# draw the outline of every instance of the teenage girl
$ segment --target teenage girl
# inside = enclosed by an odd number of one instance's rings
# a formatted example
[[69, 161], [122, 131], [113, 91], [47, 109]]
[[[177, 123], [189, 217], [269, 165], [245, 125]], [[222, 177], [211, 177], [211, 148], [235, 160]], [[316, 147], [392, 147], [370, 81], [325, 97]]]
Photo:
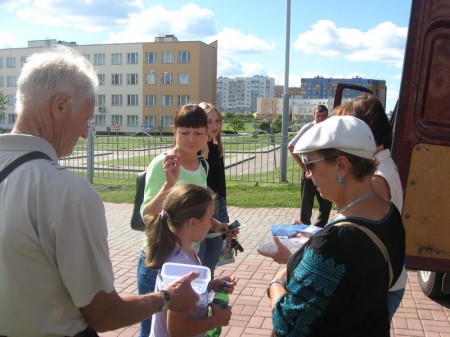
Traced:
[[[229, 218], [226, 203], [226, 187], [224, 161], [224, 151], [221, 137], [222, 125], [222, 116], [217, 107], [210, 103], [202, 102], [198, 105], [203, 108], [207, 115], [208, 128], [207, 133], [208, 140], [206, 145], [202, 149], [201, 154], [207, 161], [209, 165], [209, 169], [207, 177], [207, 184], [216, 194], [216, 210], [214, 218], [223, 223], [229, 223]], [[209, 267], [211, 271], [211, 275], [214, 275], [214, 271], [223, 247], [223, 240], [219, 237], [207, 238], [200, 248], [199, 255], [203, 263], [203, 265]]]
[[[192, 247], [193, 243], [202, 241], [211, 227], [211, 221], [215, 208], [215, 202], [213, 192], [197, 185], [181, 183], [173, 187], [165, 199], [162, 211], [156, 216], [145, 216], [144, 221], [147, 225], [147, 233], [148, 241], [152, 243], [147, 249], [146, 266], [153, 269], [160, 269], [164, 263], [169, 262], [197, 265], [201, 265], [200, 259]], [[223, 308], [211, 302], [212, 317], [208, 317], [208, 306], [199, 306], [198, 311], [192, 312], [177, 313], [170, 310], [157, 313], [153, 317], [152, 323], [151, 336], [163, 337], [168, 336], [205, 336], [205, 332], [216, 327], [228, 325], [231, 315], [231, 307]], [[218, 291], [222, 288], [229, 293], [233, 292], [236, 282], [233, 276], [214, 279], [209, 283], [207, 291]], [[160, 272], [159, 271], [155, 291], [158, 291], [164, 287]]]

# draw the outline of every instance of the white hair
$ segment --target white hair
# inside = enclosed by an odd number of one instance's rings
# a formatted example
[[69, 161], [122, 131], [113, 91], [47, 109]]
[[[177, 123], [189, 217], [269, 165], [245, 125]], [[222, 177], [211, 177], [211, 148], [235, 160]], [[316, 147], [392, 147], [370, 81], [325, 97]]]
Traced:
[[76, 114], [79, 110], [78, 105], [88, 97], [95, 97], [95, 91], [98, 85], [98, 79], [95, 71], [91, 63], [83, 56], [76, 51], [68, 47], [60, 46], [40, 53], [36, 53], [28, 57], [19, 77], [18, 82], [18, 88], [16, 96], [16, 111], [18, 114], [32, 109], [35, 105], [48, 101], [48, 102], [56, 95], [60, 93], [66, 93], [70, 95], [70, 102], [72, 113]]

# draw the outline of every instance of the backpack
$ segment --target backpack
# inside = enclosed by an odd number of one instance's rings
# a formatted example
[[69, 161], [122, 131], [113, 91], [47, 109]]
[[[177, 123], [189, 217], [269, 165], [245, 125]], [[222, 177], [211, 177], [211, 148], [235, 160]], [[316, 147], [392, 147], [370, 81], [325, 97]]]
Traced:
[[[143, 172], [139, 172], [136, 178], [136, 190], [132, 215], [130, 223], [132, 229], [138, 231], [145, 231], [145, 225], [141, 216], [140, 209], [144, 198], [144, 194], [146, 179], [146, 171], [141, 171]], [[205, 158], [199, 156], [200, 162], [208, 175], [208, 169]]]

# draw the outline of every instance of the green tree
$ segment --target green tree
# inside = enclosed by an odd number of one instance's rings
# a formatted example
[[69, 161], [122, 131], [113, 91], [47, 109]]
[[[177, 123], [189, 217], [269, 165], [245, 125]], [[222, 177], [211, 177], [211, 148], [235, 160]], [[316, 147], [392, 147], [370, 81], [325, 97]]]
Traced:
[[4, 114], [6, 110], [7, 98], [3, 93], [4, 92], [0, 91], [0, 120], [3, 120], [4, 118]]
[[243, 121], [237, 118], [231, 118], [233, 119], [229, 120], [229, 125], [233, 131], [234, 130], [237, 134], [240, 130], [244, 130], [245, 129], [245, 125], [244, 125]]
[[224, 114], [223, 112], [224, 119], [228, 121], [229, 120], [233, 119], [234, 118], [236, 114], [233, 112], [225, 112]]
[[280, 133], [282, 128], [282, 116], [278, 114], [275, 117], [274, 121], [273, 119], [273, 124], [274, 132], [276, 133]]

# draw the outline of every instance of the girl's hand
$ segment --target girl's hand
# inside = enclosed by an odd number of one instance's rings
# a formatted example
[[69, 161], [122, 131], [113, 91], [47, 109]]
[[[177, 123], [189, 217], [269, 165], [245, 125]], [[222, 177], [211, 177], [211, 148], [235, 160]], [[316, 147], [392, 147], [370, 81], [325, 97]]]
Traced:
[[231, 307], [229, 306], [225, 308], [221, 308], [218, 304], [210, 303], [210, 305], [212, 312], [212, 317], [216, 320], [217, 324], [217, 326], [225, 326], [229, 325], [229, 322], [232, 314]]
[[163, 163], [163, 169], [165, 173], [167, 183], [168, 183], [170, 187], [175, 185], [179, 175], [180, 171], [180, 153], [177, 152], [173, 150], [171, 150], [165, 154], [165, 157]]
[[222, 290], [223, 290], [229, 294], [232, 294], [237, 283], [237, 279], [233, 276], [230, 276], [226, 277], [216, 278], [210, 282], [210, 289], [208, 290], [212, 290], [216, 292], [216, 293]]

